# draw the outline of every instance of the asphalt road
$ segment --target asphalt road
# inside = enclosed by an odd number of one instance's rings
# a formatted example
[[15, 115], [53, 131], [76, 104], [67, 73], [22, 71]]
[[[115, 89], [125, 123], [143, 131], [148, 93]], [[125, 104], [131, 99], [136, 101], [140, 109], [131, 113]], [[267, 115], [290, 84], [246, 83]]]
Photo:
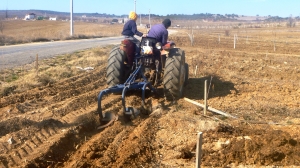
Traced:
[[[119, 44], [124, 37], [120, 36], [118, 37], [99, 38], [93, 39], [72, 40], [62, 41], [45, 42], [35, 43], [24, 44], [18, 45], [4, 46], [0, 46], [0, 70], [11, 68], [18, 66], [20, 66], [34, 62], [37, 54], [38, 54], [39, 60], [52, 57], [59, 55], [70, 53], [81, 50], [112, 44]], [[176, 30], [168, 30], [170, 35], [178, 31]], [[141, 39], [137, 35], [136, 38]]]
[[39, 58], [39, 59], [43, 59], [52, 57], [58, 55], [74, 52], [80, 50], [113, 44], [119, 44], [123, 38], [122, 36], [118, 37], [101, 38], [91, 39], [74, 40], [60, 41], [46, 42], [36, 43], [24, 44], [20, 45], [2, 46], [0, 48], [0, 70], [17, 66], [20, 66], [26, 64], [31, 63], [35, 60], [37, 53]]

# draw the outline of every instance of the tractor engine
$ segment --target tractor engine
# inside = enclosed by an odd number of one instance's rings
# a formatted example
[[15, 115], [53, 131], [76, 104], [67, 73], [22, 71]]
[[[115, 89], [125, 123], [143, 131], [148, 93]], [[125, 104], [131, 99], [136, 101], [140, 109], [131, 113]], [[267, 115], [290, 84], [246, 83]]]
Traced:
[[160, 74], [162, 69], [161, 62], [161, 56], [160, 58], [161, 53], [160, 51], [162, 47], [161, 44], [162, 43], [157, 43], [155, 38], [145, 37], [143, 37], [140, 44], [140, 52], [138, 56], [137, 55], [136, 60], [143, 64], [143, 66], [142, 73], [143, 71], [145, 77], [152, 83], [152, 85], [156, 86], [158, 85], [158, 81], [161, 75]]
[[160, 45], [156, 43], [156, 39], [155, 38], [145, 37], [143, 38], [142, 39], [140, 45], [140, 57], [144, 59], [142, 60], [145, 66], [150, 66], [155, 64], [155, 59], [160, 59], [160, 55], [161, 43]]

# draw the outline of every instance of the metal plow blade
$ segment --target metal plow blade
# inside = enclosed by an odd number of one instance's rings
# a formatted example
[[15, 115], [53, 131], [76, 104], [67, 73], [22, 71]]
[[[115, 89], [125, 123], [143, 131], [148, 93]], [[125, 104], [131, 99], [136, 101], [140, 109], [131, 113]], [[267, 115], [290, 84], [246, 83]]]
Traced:
[[106, 112], [108, 113], [105, 113], [103, 118], [102, 118], [100, 122], [104, 125], [102, 125], [96, 128], [99, 130], [99, 129], [103, 129], [111, 125], [113, 122], [118, 120], [118, 115], [115, 114], [110, 112]]

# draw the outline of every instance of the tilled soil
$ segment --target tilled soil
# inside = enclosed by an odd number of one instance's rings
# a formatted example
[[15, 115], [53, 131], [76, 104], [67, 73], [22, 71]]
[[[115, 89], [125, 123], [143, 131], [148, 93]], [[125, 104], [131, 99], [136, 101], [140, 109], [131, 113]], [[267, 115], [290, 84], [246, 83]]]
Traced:
[[[209, 106], [237, 117], [236, 119], [226, 117], [210, 112], [205, 116], [200, 108], [182, 99], [171, 102], [164, 99], [161, 87], [156, 95], [147, 91], [146, 99], [147, 105], [152, 107], [151, 113], [141, 108], [141, 92], [129, 92], [126, 99], [126, 105], [135, 107], [141, 109], [140, 115], [130, 121], [123, 116], [121, 95], [112, 94], [104, 97], [102, 103], [103, 112], [115, 112], [118, 116], [118, 120], [108, 127], [101, 130], [96, 129], [99, 124], [97, 112], [97, 96], [101, 90], [106, 88], [105, 65], [98, 67], [94, 70], [58, 82], [2, 97], [0, 104], [0, 163], [1, 167], [195, 167], [196, 158], [197, 132], [203, 132], [202, 161], [202, 167], [244, 167], [267, 166], [300, 166], [300, 119], [300, 72], [299, 68], [300, 58], [296, 56], [276, 55], [268, 55], [252, 52], [251, 48], [244, 52], [238, 52], [222, 48], [214, 49], [204, 49], [200, 47], [191, 47], [183, 46], [190, 69], [190, 78], [188, 84], [185, 88], [184, 96], [197, 102], [203, 103], [204, 81], [208, 80], [209, 89], [208, 102]], [[198, 71], [194, 72], [197, 65]]]

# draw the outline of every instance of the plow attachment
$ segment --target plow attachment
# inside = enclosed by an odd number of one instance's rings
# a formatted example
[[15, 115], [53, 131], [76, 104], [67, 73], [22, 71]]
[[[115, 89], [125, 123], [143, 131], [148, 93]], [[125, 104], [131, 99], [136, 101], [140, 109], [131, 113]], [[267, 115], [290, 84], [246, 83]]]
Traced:
[[[116, 113], [110, 112], [103, 113], [101, 106], [101, 101], [103, 96], [112, 93], [122, 93], [122, 102], [124, 117], [129, 118], [137, 116], [139, 114], [139, 110], [132, 107], [126, 107], [126, 103], [125, 98], [126, 92], [130, 90], [141, 90], [142, 92], [142, 105], [144, 108], [145, 104], [145, 91], [147, 87], [152, 91], [155, 91], [155, 89], [150, 82], [148, 82], [146, 77], [145, 77], [141, 71], [142, 64], [140, 64], [129, 77], [124, 84], [119, 84], [101, 91], [98, 96], [98, 106], [97, 110], [100, 120], [100, 126], [97, 128], [100, 129], [104, 128], [108, 126], [118, 119], [118, 117]], [[136, 78], [140, 75], [142, 80], [138, 81], [137, 83]]]

